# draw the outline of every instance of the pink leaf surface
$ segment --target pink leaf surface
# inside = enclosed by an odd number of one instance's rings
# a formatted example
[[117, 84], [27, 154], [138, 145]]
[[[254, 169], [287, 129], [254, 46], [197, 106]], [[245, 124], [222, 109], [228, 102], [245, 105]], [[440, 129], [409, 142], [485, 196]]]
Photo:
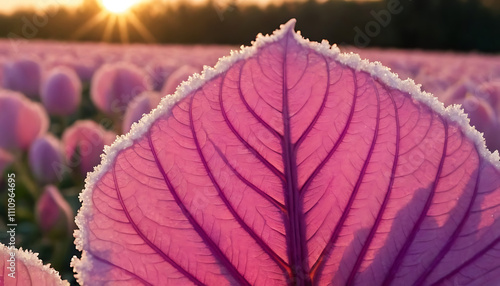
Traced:
[[467, 117], [456, 107], [446, 108], [429, 94], [423, 93], [411, 80], [401, 81], [385, 67], [362, 60], [355, 54], [343, 54], [327, 43], [311, 43], [294, 33], [294, 19], [270, 36], [260, 36], [252, 46], [221, 60], [214, 69], [205, 68], [202, 76], [195, 76], [172, 96], [164, 98], [159, 107], [110, 148], [98, 169], [88, 177], [82, 198], [83, 206], [77, 217], [76, 245], [84, 254], [73, 262], [79, 283], [134, 285], [373, 285], [492, 285], [500, 280], [500, 166], [498, 154], [487, 151], [480, 133], [469, 126]]
[[19, 286], [17, 285], [28, 286], [32, 285], [41, 286], [49, 286], [70, 285], [66, 280], [62, 281], [58, 272], [53, 269], [48, 265], [43, 265], [42, 261], [38, 259], [38, 254], [29, 251], [7, 247], [6, 245], [0, 244], [0, 266], [2, 270], [0, 273], [0, 285], [7, 286]]

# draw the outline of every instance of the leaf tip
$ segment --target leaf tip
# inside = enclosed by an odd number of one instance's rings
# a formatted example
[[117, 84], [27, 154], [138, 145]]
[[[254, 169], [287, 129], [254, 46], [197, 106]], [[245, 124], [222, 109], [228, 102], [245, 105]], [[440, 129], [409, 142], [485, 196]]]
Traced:
[[297, 21], [294, 17], [287, 22], [288, 23], [283, 24], [280, 26], [280, 30], [281, 30], [285, 33], [289, 33], [289, 32], [293, 33], [295, 29], [295, 26]]

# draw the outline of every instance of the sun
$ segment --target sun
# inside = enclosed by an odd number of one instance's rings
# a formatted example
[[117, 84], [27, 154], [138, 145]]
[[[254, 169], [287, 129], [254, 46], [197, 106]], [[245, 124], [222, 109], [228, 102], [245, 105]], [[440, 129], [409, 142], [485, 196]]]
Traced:
[[122, 43], [129, 43], [129, 28], [135, 29], [138, 34], [149, 43], [155, 43], [156, 39], [131, 9], [135, 5], [146, 1], [144, 0], [99, 0], [102, 10], [100, 11], [86, 22], [73, 33], [72, 39], [77, 40], [94, 29], [100, 24], [104, 23], [105, 25], [103, 33], [102, 41], [107, 42], [111, 41], [118, 34]]
[[119, 14], [127, 12], [130, 8], [139, 2], [141, 0], [101, 0], [102, 4], [104, 8], [110, 12], [115, 14]]

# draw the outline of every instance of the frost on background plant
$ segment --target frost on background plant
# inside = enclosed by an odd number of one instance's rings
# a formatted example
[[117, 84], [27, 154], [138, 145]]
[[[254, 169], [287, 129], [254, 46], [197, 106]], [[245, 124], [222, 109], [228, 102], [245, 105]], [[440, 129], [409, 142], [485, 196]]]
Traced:
[[[0, 274], [0, 285], [10, 286], [13, 285], [26, 285], [49, 286], [65, 286], [70, 284], [66, 281], [62, 281], [58, 272], [51, 268], [50, 265], [43, 265], [37, 254], [26, 250], [11, 248], [0, 243], [0, 266], [2, 270], [2, 274]], [[13, 259], [15, 264], [11, 264]]]
[[295, 21], [290, 21], [272, 36], [258, 38], [253, 46], [220, 61], [215, 69], [208, 69], [181, 86], [173, 97], [165, 97], [158, 108], [108, 149], [100, 167], [87, 178], [86, 188], [81, 195], [83, 205], [77, 217], [76, 245], [84, 254], [73, 261], [78, 281], [85, 284], [158, 285], [323, 285], [328, 284], [389, 285], [491, 285], [500, 280], [499, 244], [500, 240], [500, 164], [498, 154], [488, 152], [480, 134], [468, 125], [468, 119], [458, 107], [446, 107], [429, 94], [422, 93], [412, 80], [402, 81], [383, 66], [363, 61], [357, 55], [341, 54], [335, 46], [308, 42], [293, 32]]

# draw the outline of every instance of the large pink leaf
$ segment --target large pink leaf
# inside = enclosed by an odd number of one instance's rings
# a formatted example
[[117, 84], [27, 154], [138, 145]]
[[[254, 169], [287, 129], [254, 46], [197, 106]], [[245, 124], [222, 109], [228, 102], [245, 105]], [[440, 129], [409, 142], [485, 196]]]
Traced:
[[272, 36], [258, 38], [253, 46], [220, 61], [216, 67], [182, 85], [173, 97], [166, 97], [155, 111], [110, 148], [99, 169], [89, 176], [77, 222], [80, 229], [75, 243], [83, 252], [83, 259], [73, 261], [79, 281], [98, 285], [110, 282], [126, 285], [310, 285], [413, 285], [493, 285], [500, 280], [500, 166], [498, 154], [492, 154], [486, 149], [479, 133], [469, 126], [467, 118], [457, 107], [444, 108], [435, 98], [422, 92], [411, 80], [401, 81], [385, 67], [360, 60], [358, 56], [340, 54], [338, 49], [327, 44], [310, 43], [293, 32], [294, 21], [290, 21]]
[[[38, 254], [28, 251], [7, 246], [0, 243], [0, 266], [2, 270], [0, 273], [0, 285], [5, 286], [28, 286], [32, 285], [41, 286], [57, 286], [70, 285], [66, 280], [62, 281], [58, 272], [51, 268], [50, 265], [43, 265], [42, 261], [38, 258]], [[13, 232], [15, 238], [15, 228]], [[9, 237], [12, 236], [8, 232]]]

